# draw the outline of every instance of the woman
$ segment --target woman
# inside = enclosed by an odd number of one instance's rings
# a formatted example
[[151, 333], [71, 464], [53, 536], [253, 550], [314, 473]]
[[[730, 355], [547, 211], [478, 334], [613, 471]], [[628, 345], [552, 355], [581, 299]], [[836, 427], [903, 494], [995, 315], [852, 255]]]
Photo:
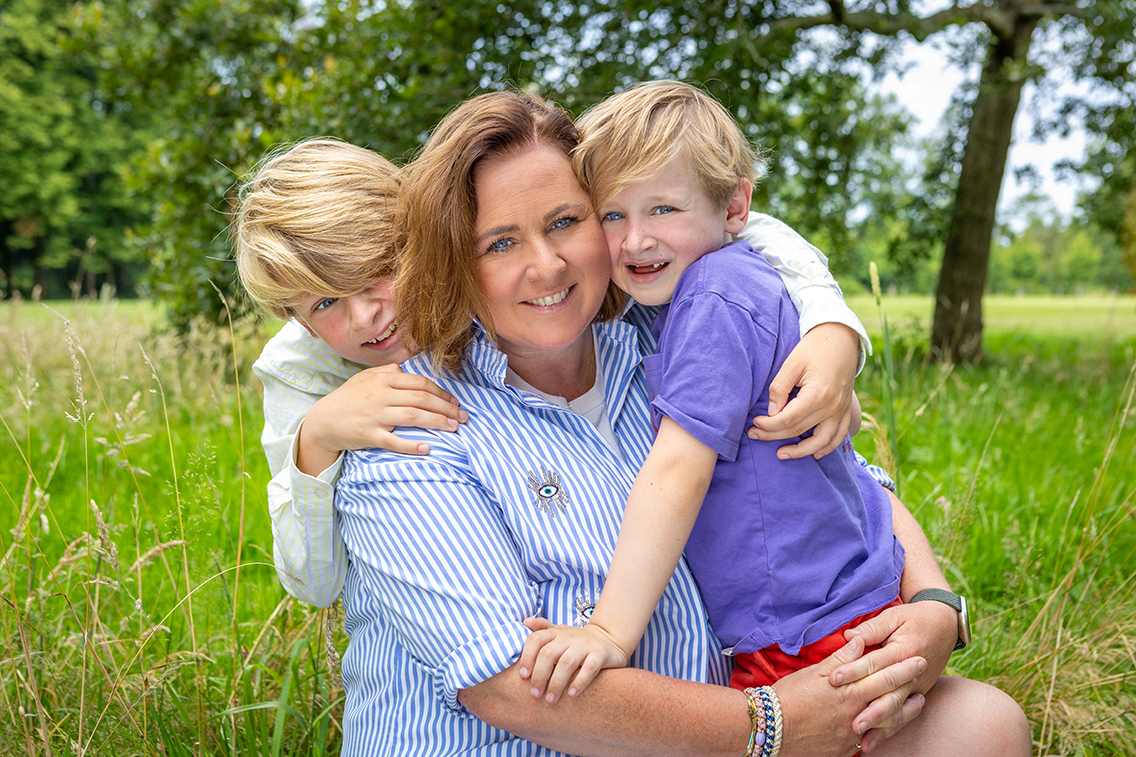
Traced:
[[[418, 459], [370, 450], [347, 457], [336, 503], [351, 560], [346, 586], [349, 647], [342, 663], [347, 694], [344, 754], [669, 754], [743, 754], [750, 734], [745, 695], [722, 686], [728, 668], [706, 623], [696, 585], [683, 564], [675, 573], [628, 669], [603, 671], [584, 696], [550, 706], [532, 697], [513, 665], [530, 627], [585, 621], [609, 562], [627, 492], [652, 440], [640, 356], [653, 348], [648, 313], [635, 307], [617, 321], [622, 305], [609, 284], [609, 260], [597, 218], [567, 159], [577, 136], [566, 115], [525, 94], [498, 93], [473, 99], [444, 120], [411, 170], [404, 198], [411, 225], [407, 255], [400, 272], [402, 323], [430, 354], [405, 364], [461, 398], [470, 421], [454, 436], [408, 431], [430, 441], [431, 455]], [[783, 755], [850, 755], [869, 726], [885, 729], [862, 737], [866, 751], [919, 711], [925, 692], [941, 671], [957, 635], [955, 615], [923, 603], [888, 611], [862, 632], [869, 643], [888, 637], [888, 648], [836, 670], [863, 650], [860, 638], [829, 660], [777, 682], [785, 718]], [[963, 730], [959, 753], [1019, 754], [1028, 752], [1029, 736], [1018, 706], [994, 688], [946, 678], [927, 693], [931, 711], [880, 749], [915, 752], [929, 729]], [[913, 520], [896, 516], [896, 530], [909, 552], [903, 582], [926, 587], [945, 585]], [[864, 679], [868, 667], [889, 665]]]

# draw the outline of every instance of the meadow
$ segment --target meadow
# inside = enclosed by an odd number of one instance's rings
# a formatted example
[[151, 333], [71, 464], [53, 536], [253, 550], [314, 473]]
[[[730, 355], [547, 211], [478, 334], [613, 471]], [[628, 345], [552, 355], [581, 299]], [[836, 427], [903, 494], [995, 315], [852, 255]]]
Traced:
[[[296, 603], [282, 591], [273, 569], [265, 492], [268, 473], [259, 445], [260, 389], [249, 367], [276, 326], [244, 321], [227, 330], [197, 329], [180, 336], [161, 331], [161, 312], [145, 302], [0, 303], [0, 755], [337, 755], [343, 698], [335, 657], [347, 647], [337, 616]], [[894, 423], [889, 423], [882, 361], [871, 357], [857, 387], [867, 417], [856, 447], [895, 473], [902, 496], [928, 533], [950, 581], [976, 608], [975, 642], [952, 660], [949, 671], [996, 683], [1022, 703], [1032, 724], [1037, 755], [1136, 755], [1136, 322], [1134, 298], [990, 298], [986, 304], [986, 359], [975, 368], [924, 364], [929, 298], [885, 298], [894, 352]], [[879, 347], [879, 313], [874, 299], [852, 299]]]

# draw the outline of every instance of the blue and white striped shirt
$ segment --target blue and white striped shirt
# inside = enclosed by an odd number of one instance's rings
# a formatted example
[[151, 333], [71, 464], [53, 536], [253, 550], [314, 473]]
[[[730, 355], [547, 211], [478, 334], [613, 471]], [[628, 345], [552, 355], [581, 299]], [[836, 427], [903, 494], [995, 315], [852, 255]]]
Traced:
[[[594, 325], [611, 425], [622, 454], [616, 453], [585, 418], [505, 384], [506, 357], [479, 333], [459, 373], [434, 373], [427, 357], [410, 360], [403, 369], [432, 377], [441, 387], [460, 397], [471, 418], [455, 435], [408, 429], [398, 433], [430, 441], [431, 455], [413, 458], [376, 450], [348, 453], [338, 486], [337, 507], [350, 558], [345, 594], [349, 646], [342, 663], [347, 696], [343, 755], [551, 755], [557, 753], [487, 725], [459, 706], [457, 692], [487, 680], [516, 662], [528, 633], [521, 621], [539, 615], [561, 624], [583, 623], [602, 586], [616, 540], [627, 495], [653, 440], [641, 358], [655, 349], [649, 326], [651, 313], [634, 306], [622, 322]], [[698, 590], [685, 562], [680, 563], [630, 664], [671, 677], [724, 684], [728, 666], [707, 623]]]

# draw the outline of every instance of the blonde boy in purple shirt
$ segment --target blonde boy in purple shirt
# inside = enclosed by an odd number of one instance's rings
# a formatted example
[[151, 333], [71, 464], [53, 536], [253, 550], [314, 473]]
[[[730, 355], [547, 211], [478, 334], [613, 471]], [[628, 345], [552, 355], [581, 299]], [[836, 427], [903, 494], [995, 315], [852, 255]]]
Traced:
[[744, 435], [750, 418], [767, 413], [770, 382], [799, 338], [796, 312], [775, 271], [745, 243], [730, 241], [746, 224], [755, 174], [752, 148], [723, 107], [703, 92], [680, 82], [654, 82], [609, 98], [579, 119], [583, 139], [574, 156], [577, 172], [596, 202], [613, 262], [613, 281], [642, 304], [663, 306], [654, 328], [660, 339], [657, 354], [644, 359], [657, 439], [632, 488], [608, 578], [587, 627], [560, 627], [531, 634], [520, 661], [521, 675], [530, 674], [534, 690], [554, 702], [567, 687], [570, 697], [581, 693], [602, 667], [624, 667], [684, 549], [716, 634], [737, 659], [732, 685], [741, 689], [768, 684], [791, 671], [796, 657], [806, 666], [811, 645], [844, 641], [842, 630], [898, 600], [904, 551], [892, 533], [891, 505], [883, 488], [855, 461], [850, 441], [821, 459], [778, 460], [779, 442], [754, 441]]

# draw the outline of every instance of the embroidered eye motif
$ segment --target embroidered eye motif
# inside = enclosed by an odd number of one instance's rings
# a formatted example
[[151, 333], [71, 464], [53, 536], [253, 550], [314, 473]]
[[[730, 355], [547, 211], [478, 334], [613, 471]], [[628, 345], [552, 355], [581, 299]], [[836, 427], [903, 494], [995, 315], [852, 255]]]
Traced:
[[562, 513], [566, 513], [566, 505], [570, 502], [570, 498], [561, 481], [560, 475], [546, 469], [542, 464], [539, 468], [541, 474], [539, 478], [531, 471], [527, 472], [526, 483], [528, 487], [536, 496], [535, 503], [540, 510], [555, 517], [556, 513], [554, 506]]
[[595, 609], [595, 605], [598, 600], [598, 595], [593, 597], [591, 593], [589, 592], [582, 595], [578, 595], [574, 601], [574, 607], [576, 611], [576, 617], [573, 624], [577, 627], [582, 627], [587, 626]]

